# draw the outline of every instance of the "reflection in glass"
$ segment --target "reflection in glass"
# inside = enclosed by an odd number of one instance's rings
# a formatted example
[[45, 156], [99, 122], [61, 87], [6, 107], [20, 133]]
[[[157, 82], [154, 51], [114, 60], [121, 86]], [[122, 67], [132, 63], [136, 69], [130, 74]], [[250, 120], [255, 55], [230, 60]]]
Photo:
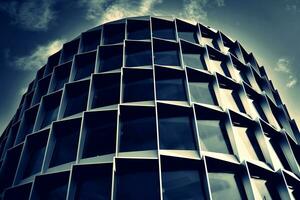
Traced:
[[116, 191], [115, 195], [116, 199], [122, 199], [139, 200], [143, 199], [144, 200], [149, 200], [160, 199], [159, 182], [158, 164], [154, 161], [150, 160], [125, 160], [123, 161], [117, 161], [116, 168], [117, 166], [116, 175], [116, 180], [115, 178], [116, 184]]
[[245, 199], [240, 181], [236, 175], [231, 173], [221, 173], [209, 172], [208, 174], [209, 178], [210, 186], [212, 194], [212, 198], [217, 200], [222, 199], [232, 199], [236, 200]]
[[200, 138], [200, 143], [201, 147], [204, 151], [208, 151], [220, 153], [231, 154], [232, 152], [228, 136], [224, 125], [221, 121], [217, 120], [197, 120], [198, 130]]
[[162, 100], [170, 100], [185, 101], [187, 100], [186, 93], [185, 82], [184, 78], [180, 72], [177, 72], [172, 74], [171, 70], [169, 74], [167, 69], [166, 71], [165, 69], [165, 75], [164, 72], [157, 72], [156, 79], [156, 85], [157, 99]]
[[179, 48], [177, 43], [169, 42], [164, 41], [154, 40], [154, 60], [155, 64], [162, 65], [176, 66], [180, 66], [179, 52]]
[[150, 34], [150, 25], [149, 21], [135, 20], [127, 20], [127, 37], [128, 39], [137, 40], [143, 40], [150, 39], [151, 35]]
[[143, 66], [152, 65], [152, 56], [151, 43], [145, 42], [126, 42], [126, 67], [128, 67]]
[[189, 86], [191, 97], [191, 99], [193, 102], [202, 103], [214, 105], [214, 98], [210, 87], [210, 83], [200, 82], [189, 82]]
[[127, 107], [123, 111], [121, 107], [121, 121], [120, 144], [120, 150], [125, 152], [130, 151], [153, 150], [157, 149], [156, 131], [155, 114], [155, 110], [151, 108], [139, 107]]
[[85, 158], [105, 155], [115, 153], [116, 147], [116, 142], [117, 116], [116, 112], [112, 112], [110, 111], [106, 112], [102, 111], [104, 112], [90, 113], [85, 115], [85, 126], [84, 132], [85, 136], [83, 148], [83, 153], [82, 157]]
[[189, 150], [196, 150], [196, 144], [194, 136], [193, 122], [193, 118], [186, 112], [179, 113], [181, 111], [176, 112], [176, 108], [170, 108], [167, 110], [159, 110], [159, 122], [160, 144], [160, 149], [166, 149]]

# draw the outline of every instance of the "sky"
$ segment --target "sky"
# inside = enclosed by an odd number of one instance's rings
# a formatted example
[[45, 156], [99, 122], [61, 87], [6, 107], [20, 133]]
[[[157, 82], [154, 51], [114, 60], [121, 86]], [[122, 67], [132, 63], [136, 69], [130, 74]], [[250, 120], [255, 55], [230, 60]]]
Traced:
[[291, 116], [300, 126], [300, 112], [298, 99], [300, 99], [300, 70], [298, 66], [300, 62], [300, 0], [174, 0], [42, 0], [0, 0], [0, 93], [0, 135], [13, 116], [28, 85], [34, 78], [37, 70], [46, 63], [48, 57], [60, 49], [63, 43], [68, 41], [79, 35], [80, 33], [103, 23], [125, 17], [146, 15], [163, 16], [172, 16], [204, 24], [222, 32], [233, 39], [239, 41], [248, 52], [252, 52], [258, 61], [259, 65], [264, 66], [268, 75], [287, 107]]

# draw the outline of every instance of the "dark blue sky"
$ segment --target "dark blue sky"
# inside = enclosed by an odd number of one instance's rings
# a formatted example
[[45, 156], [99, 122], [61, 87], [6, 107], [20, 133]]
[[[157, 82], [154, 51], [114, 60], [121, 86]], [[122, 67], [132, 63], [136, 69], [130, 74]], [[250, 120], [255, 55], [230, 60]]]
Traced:
[[0, 36], [0, 89], [1, 93], [0, 104], [0, 135], [16, 110], [22, 95], [38, 69], [45, 63], [48, 56], [60, 48], [62, 44], [76, 36], [81, 32], [107, 21], [129, 16], [142, 15], [169, 15], [201, 22], [223, 32], [232, 38], [238, 40], [249, 52], [253, 52], [260, 65], [265, 66], [267, 72], [288, 108], [293, 118], [300, 124], [300, 110], [298, 106], [298, 100], [300, 96], [300, 69], [298, 65], [300, 61], [300, 22], [300, 0], [191, 0], [142, 0], [138, 1], [126, 0], [79, 0], [75, 1], [59, 0], [36, 0], [8, 1], [1, 0], [0, 5], [0, 21], [1, 27]]

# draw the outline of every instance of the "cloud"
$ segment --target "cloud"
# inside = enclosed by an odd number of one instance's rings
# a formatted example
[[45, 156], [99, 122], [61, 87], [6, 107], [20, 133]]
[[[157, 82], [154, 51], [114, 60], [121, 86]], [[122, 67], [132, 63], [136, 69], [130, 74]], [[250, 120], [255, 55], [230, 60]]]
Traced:
[[56, 17], [56, 13], [53, 9], [54, 3], [55, 5], [55, 0], [27, 0], [23, 1], [2, 1], [0, 4], [0, 11], [6, 12], [12, 19], [12, 23], [15, 24], [21, 25], [21, 27], [27, 30], [34, 31], [44, 31], [48, 29], [50, 23], [54, 21]]
[[296, 85], [298, 81], [296, 77], [292, 74], [291, 69], [291, 61], [289, 59], [285, 58], [279, 58], [277, 62], [277, 64], [274, 70], [283, 74], [284, 74], [288, 75], [288, 79], [286, 81], [286, 87], [288, 88], [292, 88]]
[[298, 81], [297, 78], [293, 77], [295, 76], [290, 75], [286, 84], [286, 87], [291, 88], [292, 88], [296, 85]]
[[87, 10], [86, 19], [89, 20], [95, 20], [101, 24], [106, 22], [115, 20], [126, 17], [135, 16], [139, 16], [155, 14], [155, 12], [153, 9], [154, 6], [160, 3], [162, 3], [162, 0], [143, 0], [139, 1], [123, 0], [112, 1], [98, 0], [80, 0], [79, 2], [79, 6], [84, 6]]
[[286, 73], [290, 73], [290, 60], [289, 60], [286, 58], [279, 58], [277, 62], [277, 64], [275, 68], [275, 71]]
[[199, 21], [206, 20], [208, 16], [208, 9], [211, 7], [221, 7], [225, 6], [225, 0], [215, 0], [211, 1], [207, 0], [184, 0], [183, 5], [184, 5], [183, 10], [184, 11], [179, 14], [180, 17], [193, 22], [197, 22]]
[[45, 45], [41, 45], [37, 47], [28, 55], [20, 57], [15, 57], [11, 60], [13, 60], [10, 64], [10, 66], [12, 66], [19, 70], [27, 71], [31, 71], [39, 69], [42, 66], [47, 63], [47, 58], [51, 55], [55, 53], [59, 50], [60, 50], [64, 42], [64, 40], [55, 40]]

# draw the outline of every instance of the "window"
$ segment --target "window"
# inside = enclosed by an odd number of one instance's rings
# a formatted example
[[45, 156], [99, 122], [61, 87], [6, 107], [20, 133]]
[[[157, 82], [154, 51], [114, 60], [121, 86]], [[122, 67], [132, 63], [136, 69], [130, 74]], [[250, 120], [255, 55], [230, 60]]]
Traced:
[[99, 54], [100, 58], [99, 59], [100, 67], [99, 71], [102, 72], [114, 70], [121, 68], [123, 64], [123, 45], [113, 45], [111, 46], [100, 46], [99, 49]]
[[47, 142], [49, 133], [49, 130], [44, 130], [46, 131], [39, 132], [32, 135], [28, 136], [22, 156], [18, 172], [18, 176], [16, 176], [16, 181], [20, 181], [20, 179], [23, 179], [35, 174], [41, 171], [43, 161]]
[[196, 150], [196, 144], [194, 130], [192, 110], [188, 109], [188, 108], [169, 105], [160, 104], [158, 108], [158, 120], [159, 126], [160, 148], [163, 149], [167, 149], [188, 150]]
[[157, 67], [155, 71], [156, 83], [156, 89], [157, 99], [160, 100], [167, 100], [186, 101], [187, 99], [186, 92], [185, 79], [185, 75], [183, 71], [176, 70], [164, 68]]
[[81, 112], [85, 110], [86, 110], [87, 104], [88, 95], [89, 87], [89, 79], [85, 81], [77, 82], [68, 84], [66, 87], [65, 95], [64, 100], [61, 106], [62, 106], [61, 112], [62, 112], [63, 117], [65, 117], [73, 115]]
[[108, 74], [94, 75], [92, 81], [92, 101], [91, 108], [95, 108], [100, 107], [117, 104], [120, 102], [120, 73], [110, 73], [112, 74]]
[[[102, 164], [96, 165], [92, 164], [94, 165], [88, 165], [74, 166], [73, 169], [73, 176], [72, 178], [74, 186], [74, 199], [110, 199], [111, 197], [112, 175], [112, 164]], [[70, 191], [70, 196], [72, 197], [73, 196]]]
[[204, 56], [205, 49], [196, 45], [194, 45], [184, 41], [180, 41], [181, 45], [183, 57], [183, 61], [185, 65], [190, 67], [198, 69], [205, 70], [207, 69], [204, 59], [203, 54]]
[[164, 199], [172, 200], [185, 199], [201, 200], [205, 200], [206, 192], [207, 189], [204, 186], [203, 181], [205, 177], [201, 174], [205, 173], [202, 164], [201, 166], [199, 161], [190, 160], [186, 159], [167, 157], [162, 157], [162, 179], [163, 195]]
[[72, 62], [69, 62], [62, 65], [55, 67], [52, 79], [50, 85], [49, 92], [52, 92], [60, 89], [64, 87], [64, 84], [68, 82], [71, 69]]
[[32, 105], [34, 105], [40, 102], [41, 99], [43, 95], [47, 94], [48, 89], [50, 81], [51, 75], [48, 75], [48, 76], [44, 78], [39, 81], [33, 97], [33, 100]]
[[76, 160], [77, 151], [78, 139], [80, 130], [81, 118], [76, 118], [78, 119], [74, 119], [55, 123], [55, 125], [53, 125], [53, 132], [51, 140], [49, 145], [53, 146], [52, 147], [52, 152], [49, 151], [49, 155], [50, 159], [49, 167], [52, 167], [71, 162]]
[[128, 39], [137, 40], [145, 40], [150, 39], [151, 35], [150, 34], [150, 23], [149, 21], [137, 20], [127, 20], [127, 37]]
[[123, 102], [130, 102], [147, 101], [154, 100], [154, 89], [153, 76], [153, 72], [152, 70], [138, 69], [124, 69], [123, 72], [123, 85], [124, 89], [123, 96]]
[[126, 49], [126, 67], [145, 66], [152, 65], [152, 56], [151, 43], [149, 42], [126, 41], [125, 45]]
[[49, 174], [47, 175], [37, 176], [34, 184], [31, 198], [37, 200], [46, 200], [61, 199], [65, 199], [67, 194], [68, 182], [69, 176], [69, 172], [58, 172], [60, 173]]
[[90, 31], [82, 33], [81, 40], [80, 48], [80, 52], [86, 52], [94, 50], [96, 50], [98, 45], [100, 44], [101, 30], [102, 29], [98, 29], [96, 30]]
[[73, 80], [79, 80], [88, 77], [94, 72], [96, 56], [96, 51], [94, 51], [89, 53], [77, 55], [75, 58], [75, 61], [73, 75]]
[[114, 44], [123, 42], [125, 35], [125, 24], [123, 23], [117, 23], [113, 24], [111, 23], [109, 24], [105, 24], [103, 30], [103, 44], [107, 45], [108, 44]]
[[28, 184], [23, 184], [19, 186], [16, 186], [12, 188], [10, 188], [5, 191], [3, 199], [5, 200], [9, 200], [18, 199], [21, 197], [25, 200], [29, 199], [30, 194], [32, 185], [32, 183], [26, 183]]
[[152, 18], [152, 31], [153, 37], [159, 38], [172, 40], [176, 40], [175, 30], [175, 26], [174, 22], [160, 19], [154, 18]]
[[200, 73], [194, 70], [187, 69], [189, 85], [190, 93], [192, 102], [208, 104], [214, 105], [217, 104], [215, 95], [212, 84], [213, 84], [213, 77], [207, 75], [202, 73]]
[[227, 130], [225, 124], [226, 123], [225, 118], [225, 114], [210, 110], [207, 108], [195, 105], [197, 120], [198, 131], [200, 139], [200, 143], [202, 150], [207, 151], [228, 154], [232, 154], [232, 150], [229, 139]]
[[180, 66], [180, 57], [178, 43], [165, 41], [161, 40], [154, 39], [153, 41], [154, 49], [154, 60], [155, 64], [161, 65], [176, 66]]
[[2, 190], [11, 186], [13, 182], [17, 168], [20, 156], [23, 146], [23, 144], [20, 145], [16, 146], [8, 150], [7, 151], [6, 156], [5, 156], [1, 167], [0, 180], [0, 192], [4, 191]]
[[147, 200], [160, 199], [159, 182], [158, 164], [157, 160], [143, 160], [135, 159], [137, 160], [123, 159], [116, 159], [116, 163], [115, 186], [116, 191], [115, 195], [116, 199], [122, 199], [141, 200], [139, 199]]
[[50, 56], [49, 56], [47, 64], [45, 70], [45, 76], [46, 76], [51, 73], [52, 73], [54, 67], [58, 65], [60, 57], [61, 51], [60, 51], [56, 53]]
[[38, 111], [39, 105], [35, 106], [26, 111], [25, 110], [24, 116], [19, 129], [16, 143], [18, 143], [24, 140], [26, 136], [26, 135], [30, 134], [33, 130], [33, 127], [36, 120], [36, 116]]
[[36, 131], [37, 130], [41, 129], [49, 125], [54, 121], [57, 119], [60, 102], [62, 93], [62, 91], [45, 96], [43, 99], [36, 124], [35, 127]]
[[180, 20], [176, 19], [177, 28], [178, 32], [178, 37], [182, 39], [186, 40], [193, 43], [199, 43], [197, 35], [198, 29], [197, 25], [190, 24]]
[[156, 129], [155, 116], [155, 111], [154, 107], [150, 107], [130, 106], [121, 106], [121, 112], [120, 116], [121, 120], [120, 131], [120, 145], [119, 149], [123, 152], [130, 151], [153, 150], [157, 149]]
[[117, 115], [117, 111], [102, 111], [98, 112], [91, 112], [85, 113], [84, 118], [84, 126], [82, 135], [84, 139], [83, 143], [83, 147], [82, 158], [86, 158], [111, 154], [115, 153], [116, 149]]
[[74, 59], [73, 58], [73, 57], [76, 53], [77, 55], [79, 44], [79, 39], [75, 39], [77, 40], [74, 40], [64, 44], [63, 47], [62, 54], [61, 58], [60, 63], [64, 63], [69, 61]]
[[233, 173], [214, 172], [210, 172], [208, 173], [212, 197], [214, 199], [246, 199], [245, 196], [244, 192], [241, 185], [241, 181], [237, 175]]

